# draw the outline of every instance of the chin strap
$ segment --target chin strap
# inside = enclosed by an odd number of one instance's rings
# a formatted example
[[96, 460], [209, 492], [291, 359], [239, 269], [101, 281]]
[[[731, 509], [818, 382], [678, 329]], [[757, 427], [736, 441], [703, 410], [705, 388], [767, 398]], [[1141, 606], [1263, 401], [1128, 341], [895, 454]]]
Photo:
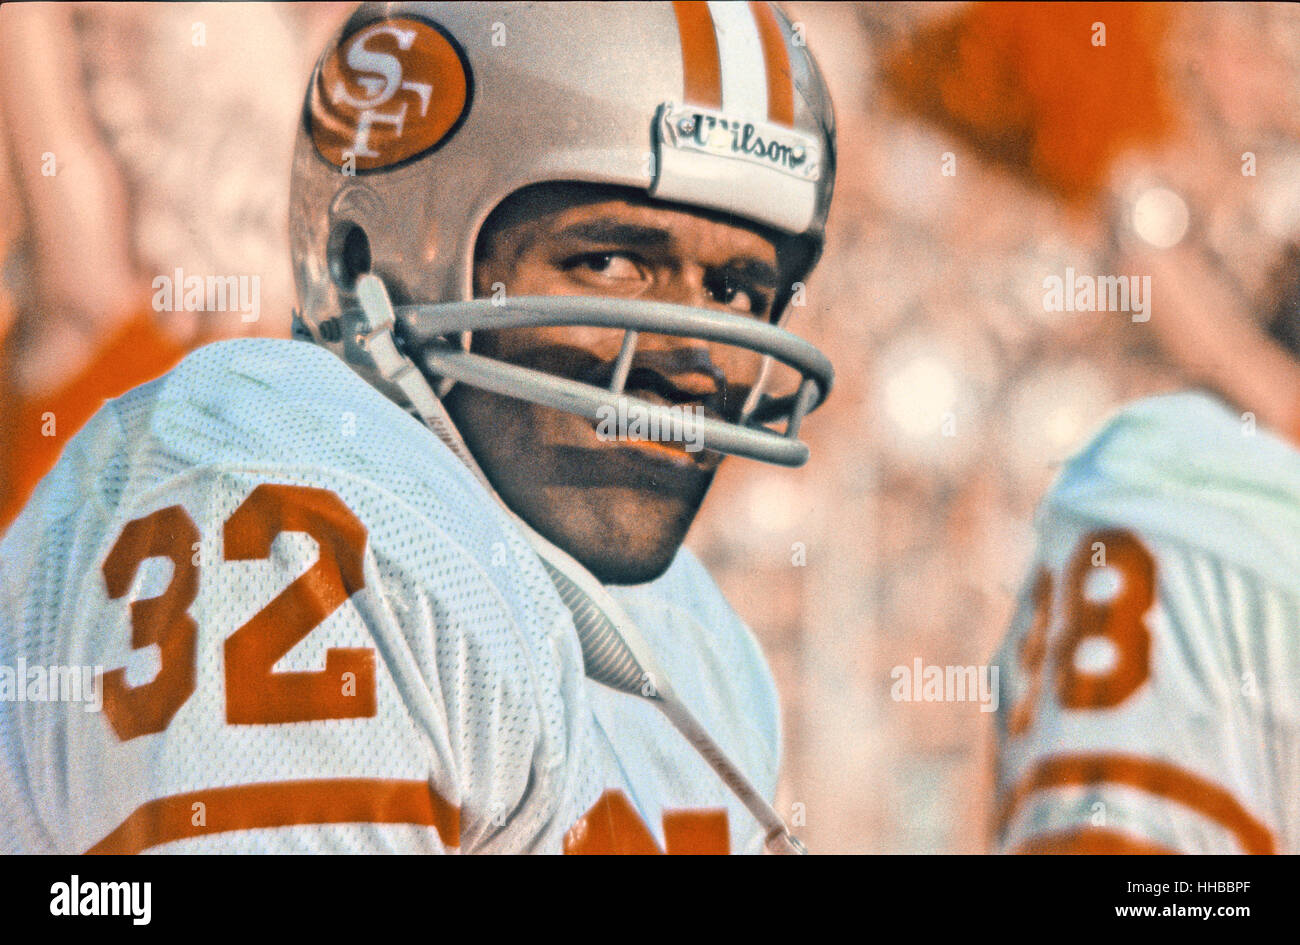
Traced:
[[636, 626], [620, 605], [584, 566], [536, 532], [504, 504], [475, 459], [443, 405], [420, 370], [398, 347], [392, 333], [397, 323], [394, 310], [383, 282], [371, 273], [359, 277], [356, 291], [369, 327], [360, 340], [382, 378], [400, 389], [424, 424], [468, 467], [475, 477], [519, 527], [541, 561], [571, 615], [579, 638], [586, 676], [620, 692], [652, 702], [697, 751], [765, 829], [765, 848], [772, 853], [801, 854], [807, 851], [791, 833], [782, 819], [675, 694]]
[[776, 812], [672, 690], [668, 680], [632, 620], [608, 591], [579, 562], [520, 522], [533, 549], [537, 553], [573, 618], [579, 637], [587, 676], [616, 690], [652, 702], [699, 753], [765, 830], [765, 848], [774, 853], [799, 854], [807, 852]]
[[393, 333], [396, 326], [396, 316], [384, 283], [375, 275], [367, 273], [358, 279], [356, 289], [361, 306], [368, 322], [368, 331], [362, 336], [361, 344], [370, 356], [381, 378], [399, 388], [421, 421], [447, 445], [485, 487], [491, 490], [491, 486], [455, 426], [442, 403], [419, 368], [398, 348]]

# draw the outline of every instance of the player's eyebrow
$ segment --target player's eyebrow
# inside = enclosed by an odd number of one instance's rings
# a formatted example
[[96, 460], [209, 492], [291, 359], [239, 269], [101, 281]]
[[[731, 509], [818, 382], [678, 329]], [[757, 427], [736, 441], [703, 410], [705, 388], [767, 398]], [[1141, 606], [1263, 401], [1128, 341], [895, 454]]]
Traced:
[[556, 235], [557, 239], [578, 239], [593, 243], [610, 244], [643, 248], [661, 248], [672, 243], [672, 234], [668, 231], [660, 228], [609, 220], [593, 220], [573, 224], [564, 228]]
[[779, 274], [776, 268], [769, 264], [753, 257], [743, 257], [730, 261], [719, 269], [730, 275], [749, 282], [758, 287], [775, 289], [779, 282]]

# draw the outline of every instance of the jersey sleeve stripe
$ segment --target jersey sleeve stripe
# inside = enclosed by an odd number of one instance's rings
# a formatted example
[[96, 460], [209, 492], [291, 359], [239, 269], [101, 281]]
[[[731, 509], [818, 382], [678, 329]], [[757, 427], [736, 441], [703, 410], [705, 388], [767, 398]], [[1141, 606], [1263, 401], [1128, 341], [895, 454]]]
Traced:
[[290, 826], [352, 823], [405, 824], [435, 828], [444, 846], [460, 846], [460, 810], [437, 795], [427, 782], [379, 779], [329, 779], [321, 780], [267, 783], [210, 789], [153, 800], [136, 809], [120, 826], [89, 850], [88, 854], [134, 854], [164, 843], [224, 832]]
[[1054, 757], [1041, 762], [1007, 795], [996, 817], [996, 834], [1001, 835], [1022, 803], [1035, 792], [1055, 788], [1098, 785], [1107, 783], [1127, 785], [1180, 804], [1204, 816], [1232, 833], [1245, 851], [1254, 854], [1271, 854], [1275, 852], [1275, 843], [1271, 832], [1224, 789], [1185, 770], [1159, 760], [1115, 754], [1084, 754]]
[[1100, 854], [1151, 855], [1170, 855], [1178, 852], [1164, 846], [1131, 836], [1122, 832], [1105, 828], [1087, 827], [1040, 834], [1031, 837], [1017, 846], [1013, 853], [1025, 855], [1096, 855]]

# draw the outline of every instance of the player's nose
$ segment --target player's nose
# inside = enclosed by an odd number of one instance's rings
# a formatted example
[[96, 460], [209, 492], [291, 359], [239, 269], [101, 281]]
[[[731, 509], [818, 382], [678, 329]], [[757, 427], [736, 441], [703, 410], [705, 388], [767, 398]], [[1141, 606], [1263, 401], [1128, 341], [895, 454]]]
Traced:
[[717, 304], [710, 295], [705, 285], [705, 277], [701, 266], [682, 263], [668, 277], [657, 280], [651, 291], [656, 301], [701, 308], [716, 308]]
[[666, 378], [678, 389], [702, 400], [719, 394], [730, 386], [744, 381], [743, 365], [736, 349], [695, 337], [683, 337], [654, 334], [644, 334], [638, 337], [637, 355], [634, 359], [634, 365], [653, 369]]

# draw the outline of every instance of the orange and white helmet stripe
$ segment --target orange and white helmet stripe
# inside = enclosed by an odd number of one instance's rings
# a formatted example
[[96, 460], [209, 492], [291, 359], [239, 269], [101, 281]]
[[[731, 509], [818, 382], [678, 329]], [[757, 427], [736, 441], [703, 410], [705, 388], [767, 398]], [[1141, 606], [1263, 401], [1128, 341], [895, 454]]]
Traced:
[[673, 4], [681, 39], [685, 102], [751, 120], [764, 120], [791, 128], [794, 122], [794, 99], [789, 54], [775, 12], [764, 0], [746, 3], [733, 0], [679, 0]]

